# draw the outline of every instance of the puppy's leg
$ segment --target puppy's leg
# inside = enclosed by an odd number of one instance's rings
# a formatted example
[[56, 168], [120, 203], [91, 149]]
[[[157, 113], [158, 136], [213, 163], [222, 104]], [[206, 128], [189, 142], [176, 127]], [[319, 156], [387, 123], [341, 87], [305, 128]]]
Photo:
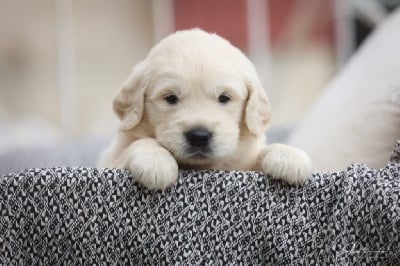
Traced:
[[178, 166], [176, 161], [170, 153], [170, 152], [158, 144], [157, 140], [150, 138], [140, 139], [135, 141], [126, 148], [117, 162], [115, 167], [125, 168], [130, 170], [134, 178], [145, 186], [152, 189], [164, 189], [169, 185], [177, 181], [178, 173]]
[[312, 168], [311, 161], [308, 156], [305, 152], [299, 149], [289, 146], [282, 144], [271, 144], [262, 149], [259, 155], [258, 159], [258, 163], [264, 173], [269, 174], [274, 178], [284, 180], [291, 184], [299, 184], [304, 183], [307, 179], [311, 177]]

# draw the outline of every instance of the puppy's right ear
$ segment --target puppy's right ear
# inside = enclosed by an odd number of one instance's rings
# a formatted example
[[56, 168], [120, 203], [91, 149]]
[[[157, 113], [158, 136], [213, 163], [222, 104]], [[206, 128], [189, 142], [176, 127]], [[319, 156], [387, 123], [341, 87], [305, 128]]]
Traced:
[[113, 107], [114, 111], [117, 115], [121, 121], [120, 130], [127, 130], [131, 129], [137, 125], [141, 120], [143, 115], [144, 105], [145, 91], [147, 87], [145, 77], [146, 62], [142, 61], [135, 66], [131, 74], [124, 84], [122, 88], [115, 97], [113, 103]]

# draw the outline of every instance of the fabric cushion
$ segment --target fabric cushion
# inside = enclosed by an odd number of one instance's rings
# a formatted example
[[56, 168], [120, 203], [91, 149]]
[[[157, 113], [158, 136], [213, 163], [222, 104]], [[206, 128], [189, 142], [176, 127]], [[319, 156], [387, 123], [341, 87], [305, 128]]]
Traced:
[[326, 88], [324, 92], [289, 138], [288, 143], [304, 150], [310, 155], [316, 170], [344, 170], [347, 165], [354, 162], [363, 162], [374, 168], [385, 166], [393, 144], [400, 135], [400, 51], [399, 47], [400, 39], [400, 9], [398, 9], [381, 25], [376, 30], [345, 67]]
[[363, 164], [352, 164], [346, 171], [316, 173], [304, 186], [294, 187], [265, 176], [261, 172], [225, 171], [182, 171], [177, 184], [169, 187], [164, 191], [150, 191], [134, 182], [128, 171], [119, 169], [107, 169], [62, 167], [34, 169], [4, 175], [0, 179], [0, 265], [24, 264], [69, 265], [83, 264], [94, 265], [109, 263], [137, 265], [176, 264], [210, 265], [223, 264], [324, 265], [328, 264], [351, 265], [381, 265], [398, 264], [400, 260], [400, 153], [400, 139], [392, 156], [392, 162], [379, 170], [372, 169]]

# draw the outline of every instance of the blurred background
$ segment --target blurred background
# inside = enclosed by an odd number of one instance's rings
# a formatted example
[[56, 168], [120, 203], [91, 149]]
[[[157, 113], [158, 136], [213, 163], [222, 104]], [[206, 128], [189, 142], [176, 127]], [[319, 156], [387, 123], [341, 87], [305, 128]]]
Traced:
[[198, 0], [83, 0], [0, 0], [0, 154], [17, 149], [50, 145], [73, 138], [82, 138], [94, 136], [110, 136], [115, 132], [118, 122], [111, 108], [112, 99], [136, 63], [143, 59], [154, 44], [167, 35], [177, 30], [197, 27], [220, 34], [247, 54], [257, 67], [271, 101], [273, 114], [272, 127], [290, 127], [298, 123], [313, 101], [318, 97], [324, 86], [346, 61], [379, 22], [400, 3], [396, 0]]

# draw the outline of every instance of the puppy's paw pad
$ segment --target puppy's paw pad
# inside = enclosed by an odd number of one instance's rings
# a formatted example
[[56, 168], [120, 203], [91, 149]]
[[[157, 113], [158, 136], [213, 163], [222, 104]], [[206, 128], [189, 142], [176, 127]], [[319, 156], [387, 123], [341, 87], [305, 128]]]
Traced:
[[272, 176], [272, 178], [279, 179], [283, 180], [291, 184], [301, 184], [308, 180], [311, 176], [312, 172], [312, 164], [310, 159], [307, 154], [303, 151], [299, 149], [292, 147], [280, 144], [274, 144], [269, 146], [262, 151], [259, 158], [263, 172]]
[[176, 182], [178, 177], [178, 166], [176, 161], [168, 151], [161, 148], [156, 151], [146, 154], [141, 153], [141, 157], [135, 156], [131, 159], [130, 164], [130, 170], [135, 179], [146, 187], [150, 189], [161, 189], [163, 190], [170, 185]]

